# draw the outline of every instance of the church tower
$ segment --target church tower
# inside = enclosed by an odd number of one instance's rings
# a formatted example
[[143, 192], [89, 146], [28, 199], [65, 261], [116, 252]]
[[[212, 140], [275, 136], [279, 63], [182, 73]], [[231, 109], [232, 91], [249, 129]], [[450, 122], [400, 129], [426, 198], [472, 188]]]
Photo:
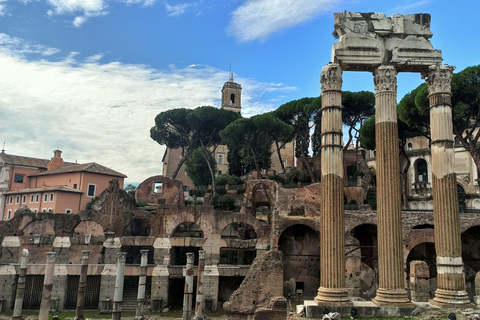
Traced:
[[230, 79], [224, 85], [222, 89], [222, 103], [221, 107], [228, 110], [240, 113], [241, 111], [241, 92], [242, 88], [241, 85], [235, 82], [234, 81], [232, 72], [230, 72]]

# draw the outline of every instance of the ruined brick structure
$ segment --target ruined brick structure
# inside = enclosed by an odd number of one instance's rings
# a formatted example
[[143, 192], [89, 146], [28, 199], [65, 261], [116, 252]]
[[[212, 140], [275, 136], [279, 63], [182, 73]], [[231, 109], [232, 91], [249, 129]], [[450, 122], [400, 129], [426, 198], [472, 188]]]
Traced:
[[[211, 205], [183, 206], [172, 197], [161, 198], [145, 207], [135, 207], [131, 198], [113, 182], [93, 205], [91, 210], [69, 215], [24, 212], [0, 224], [1, 244], [0, 267], [1, 299], [5, 310], [13, 308], [16, 281], [23, 249], [28, 249], [30, 253], [26, 284], [25, 307], [34, 309], [39, 307], [38, 293], [35, 288], [43, 279], [47, 252], [57, 252], [52, 294], [52, 307], [59, 309], [75, 309], [76, 290], [81, 269], [82, 250], [90, 250], [85, 309], [93, 308], [108, 311], [112, 311], [116, 271], [117, 252], [126, 252], [125, 282], [123, 310], [135, 310], [140, 266], [141, 250], [148, 250], [146, 298], [149, 308], [157, 312], [167, 306], [182, 308], [184, 280], [183, 272], [186, 262], [186, 252], [193, 252], [197, 263], [199, 250], [205, 250], [205, 271], [203, 281], [203, 292], [206, 310], [217, 309], [226, 302], [248, 274], [255, 257], [270, 251], [281, 251], [283, 280], [261, 282], [262, 292], [271, 292], [269, 304], [265, 299], [257, 316], [268, 314], [283, 302], [275, 300], [281, 287], [285, 298], [295, 300], [313, 299], [317, 294], [320, 272], [320, 200], [319, 183], [304, 187], [288, 189], [268, 180], [251, 180], [246, 185], [246, 194], [240, 212], [216, 212]], [[377, 216], [375, 212], [345, 211], [345, 287], [351, 300], [369, 300], [374, 297], [378, 282], [377, 243]], [[409, 293], [412, 299], [432, 298], [436, 288], [437, 270], [435, 262], [433, 212], [402, 212], [402, 278], [406, 287], [417, 291]], [[480, 269], [480, 214], [462, 214], [460, 218], [462, 247], [469, 298], [473, 301], [478, 290], [475, 279]], [[261, 279], [273, 270], [266, 268], [255, 271]], [[426, 277], [425, 268], [419, 268], [416, 261], [423, 261], [429, 269]], [[164, 190], [166, 195], [171, 194], [169, 190]], [[169, 184], [176, 190], [176, 184]]]

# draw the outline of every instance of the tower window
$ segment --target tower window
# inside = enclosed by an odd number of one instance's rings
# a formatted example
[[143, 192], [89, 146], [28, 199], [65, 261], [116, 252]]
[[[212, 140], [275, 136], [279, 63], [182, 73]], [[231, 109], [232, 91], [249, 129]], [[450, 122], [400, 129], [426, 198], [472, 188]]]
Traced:
[[230, 99], [230, 104], [234, 104], [235, 102], [235, 94], [231, 94]]

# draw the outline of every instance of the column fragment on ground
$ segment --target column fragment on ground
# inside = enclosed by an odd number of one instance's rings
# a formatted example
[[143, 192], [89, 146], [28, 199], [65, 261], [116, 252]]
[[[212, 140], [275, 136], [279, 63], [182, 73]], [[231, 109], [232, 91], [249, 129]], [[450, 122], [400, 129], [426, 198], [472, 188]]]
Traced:
[[202, 317], [204, 305], [203, 286], [204, 271], [205, 259], [205, 251], [203, 250], [199, 250], [199, 257], [197, 275], [197, 289], [196, 296], [195, 315], [195, 319], [201, 319]]
[[138, 290], [137, 297], [137, 304], [135, 320], [139, 320], [144, 319], [144, 309], [145, 301], [146, 283], [147, 269], [148, 257], [148, 250], [140, 250], [141, 254], [141, 258], [140, 273]]
[[54, 270], [55, 264], [55, 260], [56, 252], [47, 252], [47, 260], [46, 264], [43, 289], [40, 309], [39, 316], [39, 320], [48, 320], [48, 316], [50, 309], [51, 300], [51, 296], [53, 285]]
[[191, 320], [192, 313], [193, 293], [194, 287], [193, 289], [194, 281], [194, 253], [186, 253], [187, 261], [185, 272], [185, 281], [184, 294], [183, 309], [182, 320]]
[[87, 276], [89, 259], [90, 251], [88, 250], [82, 250], [82, 262], [79, 281], [78, 289], [77, 294], [76, 313], [75, 320], [80, 320], [84, 319], [84, 312], [85, 298], [86, 290]]
[[459, 210], [458, 202], [456, 176], [454, 169], [455, 158], [454, 149], [451, 98], [451, 80], [454, 67], [446, 65], [442, 66], [436, 65], [429, 68], [425, 76], [429, 89], [432, 169], [432, 182], [434, 209], [434, 228], [437, 270], [437, 289], [432, 303], [442, 307], [452, 307], [470, 303], [465, 288], [465, 282], [463, 270]]
[[401, 189], [398, 140], [398, 128], [396, 108], [397, 72], [393, 66], [380, 66], [374, 72], [374, 76], [376, 108], [376, 129], [377, 191], [377, 211], [379, 286], [373, 301], [379, 305], [395, 305], [408, 303], [410, 299], [405, 288], [402, 239], [401, 202]]
[[17, 285], [17, 289], [13, 314], [12, 319], [24, 319], [21, 315], [25, 291], [26, 281], [26, 274], [27, 270], [29, 253], [27, 249], [23, 249], [20, 267], [20, 271]]
[[345, 248], [344, 243], [343, 168], [342, 123], [342, 117], [341, 102], [342, 70], [339, 64], [332, 63], [323, 67], [321, 74], [322, 98], [322, 138], [321, 161], [322, 176], [321, 191], [322, 200], [321, 209], [320, 245], [321, 263], [320, 285], [315, 301], [318, 305], [325, 304], [332, 305], [345, 303], [349, 302], [348, 292], [345, 287]]
[[125, 270], [126, 256], [126, 252], [118, 252], [117, 255], [117, 272], [115, 285], [112, 320], [121, 320], [121, 306], [123, 299], [124, 276]]

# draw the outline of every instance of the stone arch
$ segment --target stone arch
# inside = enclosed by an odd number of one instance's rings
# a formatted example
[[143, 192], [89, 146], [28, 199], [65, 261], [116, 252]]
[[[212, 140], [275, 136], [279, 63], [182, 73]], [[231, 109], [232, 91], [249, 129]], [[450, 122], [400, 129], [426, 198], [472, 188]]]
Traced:
[[418, 207], [419, 210], [426, 210], [426, 202], [424, 201], [420, 201]]
[[434, 228], [422, 228], [420, 229], [411, 229], [404, 241], [404, 260], [405, 262], [412, 249], [422, 243], [435, 243], [434, 234]]
[[174, 231], [180, 224], [188, 222], [197, 224], [202, 230], [207, 238], [215, 232], [214, 226], [210, 224], [209, 219], [203, 219], [201, 215], [194, 214], [189, 212], [183, 212], [173, 215], [169, 216], [165, 221], [165, 237], [171, 237]]
[[377, 230], [377, 226], [374, 224], [369, 224], [367, 223], [359, 225], [352, 229], [352, 235], [359, 243], [359, 248], [361, 252], [361, 262], [367, 265], [375, 271], [378, 272], [378, 253]]
[[233, 222], [226, 226], [221, 232], [221, 239], [229, 239], [248, 240], [257, 239], [257, 235], [254, 228], [250, 224], [239, 222]]
[[180, 224], [173, 230], [171, 237], [181, 237], [200, 238], [204, 238], [204, 234], [203, 231], [200, 226], [193, 222], [184, 222]]
[[466, 186], [464, 185], [464, 181], [457, 176], [457, 191], [458, 197], [459, 211], [462, 212], [460, 213], [465, 212], [466, 199], [465, 198], [466, 194], [465, 189], [466, 191]]
[[245, 213], [248, 213], [255, 217], [257, 214], [257, 208], [261, 207], [265, 209], [266, 213], [269, 217], [270, 213], [270, 209], [271, 205], [275, 202], [275, 194], [277, 187], [277, 182], [270, 180], [251, 180], [247, 182], [245, 195], [246, 195], [246, 209]]
[[[148, 178], [141, 183], [137, 188], [135, 193], [135, 197], [136, 201], [142, 201], [150, 203], [157, 203], [160, 199], [164, 199], [166, 204], [172, 203], [181, 206], [185, 205], [184, 204], [183, 184], [180, 181], [171, 179], [161, 175], [157, 175]], [[162, 183], [162, 192], [160, 193], [155, 192], [155, 184], [159, 184]]]
[[74, 234], [89, 234], [93, 236], [104, 236], [104, 230], [102, 226], [96, 222], [92, 221], [82, 221], [75, 227], [74, 231]]
[[240, 214], [236, 213], [238, 214], [233, 214], [227, 215], [223, 217], [218, 221], [217, 226], [218, 232], [220, 233], [228, 226], [233, 223], [241, 223], [249, 225], [253, 228], [258, 238], [261, 238], [263, 234], [262, 230], [267, 224], [266, 222], [255, 219], [253, 216], [246, 214]]
[[472, 209], [480, 209], [480, 199], [473, 199], [472, 204]]
[[433, 241], [425, 241], [417, 244], [412, 248], [407, 256], [406, 260], [406, 267], [407, 281], [410, 277], [410, 263], [413, 261], [423, 261], [428, 265], [429, 273], [430, 278], [429, 279], [430, 291], [429, 292], [430, 298], [433, 298], [437, 285], [436, 284], [437, 273], [436, 262], [436, 258], [435, 245]]
[[319, 236], [316, 230], [304, 224], [294, 224], [285, 229], [280, 235], [278, 244], [279, 250], [283, 252], [284, 276], [284, 295], [288, 296], [292, 299], [306, 299], [315, 297], [318, 287], [320, 272], [319, 268], [320, 264], [320, 257]]
[[467, 289], [470, 299], [472, 299], [475, 294], [475, 277], [476, 273], [480, 272], [480, 226], [478, 225], [474, 225], [465, 230], [461, 235], [462, 247], [462, 254], [463, 260], [465, 267], [465, 278]]
[[419, 205], [418, 204], [416, 201], [411, 201], [409, 205], [411, 210], [418, 210]]
[[141, 219], [135, 218], [131, 220], [129, 224], [124, 227], [123, 231], [123, 235], [126, 236], [151, 236], [153, 235], [153, 231], [148, 221]]

